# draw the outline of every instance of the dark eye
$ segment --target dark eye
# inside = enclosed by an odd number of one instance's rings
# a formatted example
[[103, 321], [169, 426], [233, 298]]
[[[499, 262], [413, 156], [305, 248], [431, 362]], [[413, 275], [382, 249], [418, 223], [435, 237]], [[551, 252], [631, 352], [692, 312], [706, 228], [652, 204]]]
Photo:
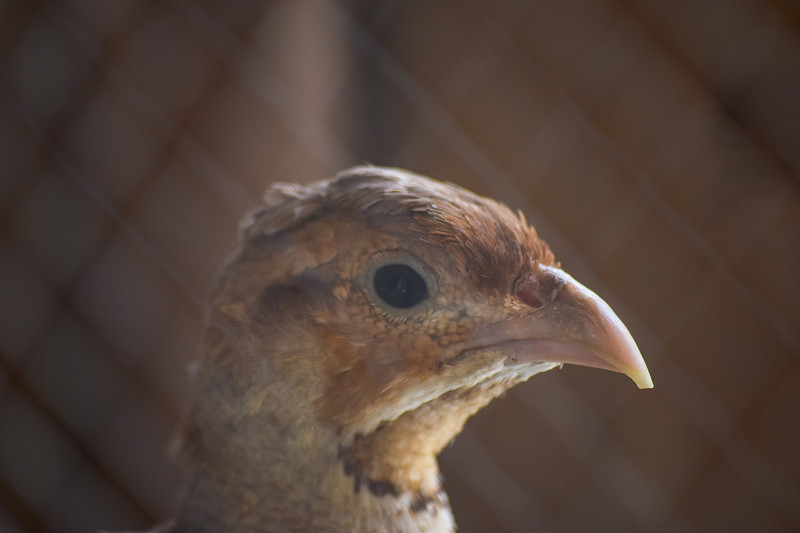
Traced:
[[386, 304], [398, 308], [406, 308], [413, 307], [427, 298], [428, 292], [425, 280], [410, 266], [403, 264], [389, 264], [378, 268], [375, 272], [373, 280], [375, 292]]

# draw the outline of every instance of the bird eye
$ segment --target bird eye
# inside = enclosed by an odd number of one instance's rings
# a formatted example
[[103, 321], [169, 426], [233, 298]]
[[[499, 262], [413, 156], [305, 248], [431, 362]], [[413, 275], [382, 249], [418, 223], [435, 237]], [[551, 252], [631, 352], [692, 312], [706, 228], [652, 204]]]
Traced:
[[373, 283], [375, 293], [387, 304], [393, 307], [403, 309], [413, 307], [427, 298], [428, 294], [427, 284], [421, 275], [410, 266], [403, 264], [387, 264], [377, 269], [374, 274]]

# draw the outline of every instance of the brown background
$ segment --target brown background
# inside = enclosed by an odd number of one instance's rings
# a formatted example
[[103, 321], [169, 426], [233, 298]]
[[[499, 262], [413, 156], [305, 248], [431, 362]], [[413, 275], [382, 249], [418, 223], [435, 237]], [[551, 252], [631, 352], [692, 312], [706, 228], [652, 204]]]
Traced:
[[151, 2], [85, 0], [0, 3], [0, 531], [86, 532], [101, 528], [141, 528], [172, 513], [181, 475], [166, 448], [186, 403], [186, 366], [196, 352], [205, 298], [220, 264], [233, 247], [237, 221], [272, 180], [309, 182], [364, 161], [410, 169], [454, 182], [522, 209], [550, 243], [570, 273], [606, 298], [630, 328], [648, 362], [657, 388], [640, 392], [621, 375], [570, 367], [536, 377], [475, 417], [441, 460], [460, 531], [800, 531], [800, 6], [793, 0], [314, 1], [178, 0]]

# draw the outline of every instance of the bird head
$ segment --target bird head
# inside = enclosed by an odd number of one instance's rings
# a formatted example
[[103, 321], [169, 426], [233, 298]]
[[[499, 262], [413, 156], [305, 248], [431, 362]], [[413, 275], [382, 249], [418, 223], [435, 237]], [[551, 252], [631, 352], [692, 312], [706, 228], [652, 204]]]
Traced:
[[342, 471], [374, 492], [435, 494], [440, 490], [435, 456], [461, 429], [466, 419], [511, 386], [567, 362], [625, 373], [640, 387], [652, 387], [647, 368], [630, 334], [608, 305], [562, 270], [552, 252], [522, 216], [495, 202], [454, 186], [397, 169], [357, 166], [327, 181], [305, 186], [278, 184], [267, 192], [264, 205], [243, 222], [240, 249], [226, 268], [214, 293], [203, 378], [214, 390], [198, 401], [207, 403], [205, 421], [225, 420], [225, 428], [244, 418], [279, 427], [306, 428], [282, 433], [307, 454], [322, 433], [328, 436]]

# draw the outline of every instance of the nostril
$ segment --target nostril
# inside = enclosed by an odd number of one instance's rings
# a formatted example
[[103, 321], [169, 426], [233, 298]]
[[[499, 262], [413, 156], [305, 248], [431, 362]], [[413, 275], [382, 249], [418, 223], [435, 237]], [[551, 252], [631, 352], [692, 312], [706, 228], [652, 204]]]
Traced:
[[527, 305], [534, 308], [539, 308], [543, 305], [539, 298], [532, 292], [528, 290], [524, 289], [517, 290], [517, 297]]

